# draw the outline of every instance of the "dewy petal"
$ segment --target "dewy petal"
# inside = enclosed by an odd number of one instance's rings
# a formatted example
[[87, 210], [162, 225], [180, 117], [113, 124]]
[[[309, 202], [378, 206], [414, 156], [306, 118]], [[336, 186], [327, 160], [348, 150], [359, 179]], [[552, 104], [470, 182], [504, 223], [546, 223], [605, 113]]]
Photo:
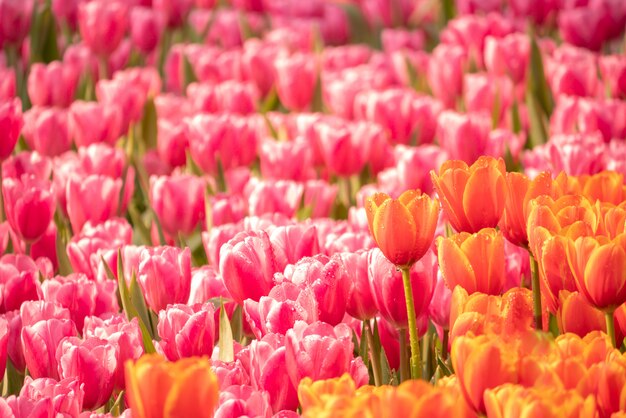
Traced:
[[412, 216], [408, 209], [399, 200], [388, 199], [382, 203], [375, 215], [373, 225], [373, 235], [380, 249], [393, 264], [400, 266], [407, 266], [418, 260], [415, 256], [416, 232], [416, 226]]
[[391, 199], [390, 196], [384, 193], [375, 193], [375, 194], [367, 198], [365, 203], [366, 215], [367, 215], [370, 232], [375, 237], [374, 227], [373, 229], [374, 218], [379, 208], [385, 200]]
[[609, 244], [598, 247], [592, 251], [589, 257], [584, 271], [585, 283], [589, 295], [596, 307], [601, 309], [614, 308], [626, 302], [626, 294], [625, 290], [626, 282], [626, 252], [618, 245], [610, 242]]
[[470, 175], [467, 181], [463, 195], [463, 208], [472, 230], [467, 232], [478, 232], [481, 228], [494, 227], [498, 224], [504, 210], [506, 198], [506, 182], [505, 178], [496, 166], [490, 164], [485, 166], [476, 168]]
[[[465, 163], [455, 165], [460, 167], [443, 171], [443, 167], [447, 165], [445, 163], [440, 170], [440, 175], [438, 176], [431, 170], [431, 178], [440, 200], [445, 213], [453, 227], [459, 232], [466, 230], [470, 226], [463, 208], [462, 199], [462, 195], [469, 177], [469, 173]], [[456, 167], [452, 164], [447, 164], [451, 167]]]
[[593, 237], [582, 237], [574, 241], [572, 239], [568, 239], [566, 249], [567, 257], [567, 261], [569, 265], [578, 290], [585, 298], [587, 302], [595, 306], [595, 304], [588, 290], [584, 276], [586, 267], [586, 264], [590, 254], [600, 245]]
[[438, 241], [438, 256], [440, 268], [447, 285], [452, 290], [458, 285], [465, 289], [469, 293], [474, 293], [476, 290], [476, 277], [472, 266], [468, 257], [464, 254], [459, 245], [449, 238], [443, 238]]

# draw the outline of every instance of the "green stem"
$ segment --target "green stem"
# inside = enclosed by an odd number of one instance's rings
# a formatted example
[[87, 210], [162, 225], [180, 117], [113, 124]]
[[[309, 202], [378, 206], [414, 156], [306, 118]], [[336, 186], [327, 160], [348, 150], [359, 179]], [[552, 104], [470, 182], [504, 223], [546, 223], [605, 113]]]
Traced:
[[615, 332], [614, 316], [614, 312], [615, 311], [611, 310], [605, 312], [606, 328], [607, 326], [607, 333], [610, 339], [613, 346], [613, 347], [617, 348]]
[[422, 375], [428, 382], [432, 374], [431, 361], [432, 355], [431, 347], [432, 337], [432, 329], [429, 328], [427, 332], [424, 336], [422, 343], [422, 356], [423, 362]]
[[448, 356], [448, 348], [449, 330], [445, 329], [443, 330], [442, 353], [441, 357], [443, 361], [446, 361]]
[[419, 343], [419, 339], [416, 321], [416, 315], [414, 305], [412, 287], [410, 279], [410, 273], [408, 267], [401, 268], [404, 288], [407, 311], [411, 353], [411, 377], [414, 379], [420, 379], [421, 375]]
[[380, 353], [377, 347], [380, 346], [375, 344], [373, 335], [369, 320], [364, 320], [363, 323], [364, 325], [364, 329], [369, 347], [369, 351], [373, 374], [375, 386], [380, 386], [382, 379], [382, 371], [380, 361]]
[[409, 371], [409, 360], [407, 357], [406, 334], [406, 329], [402, 328], [398, 330], [399, 332], [399, 339], [400, 361], [400, 382], [402, 382], [409, 379], [410, 372]]
[[530, 263], [531, 271], [532, 289], [533, 303], [533, 308], [535, 327], [538, 330], [542, 330], [542, 316], [541, 295], [539, 273], [538, 268], [538, 264], [532, 253], [529, 252]]

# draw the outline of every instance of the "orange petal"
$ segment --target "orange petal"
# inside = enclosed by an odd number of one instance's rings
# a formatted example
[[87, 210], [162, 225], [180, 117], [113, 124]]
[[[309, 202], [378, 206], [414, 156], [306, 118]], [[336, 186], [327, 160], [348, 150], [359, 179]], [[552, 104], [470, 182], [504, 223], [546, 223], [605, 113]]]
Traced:
[[373, 234], [376, 242], [383, 253], [393, 264], [400, 266], [408, 266], [418, 260], [415, 257], [416, 226], [412, 216], [406, 207], [397, 200], [389, 199], [382, 203], [375, 215], [373, 222]]

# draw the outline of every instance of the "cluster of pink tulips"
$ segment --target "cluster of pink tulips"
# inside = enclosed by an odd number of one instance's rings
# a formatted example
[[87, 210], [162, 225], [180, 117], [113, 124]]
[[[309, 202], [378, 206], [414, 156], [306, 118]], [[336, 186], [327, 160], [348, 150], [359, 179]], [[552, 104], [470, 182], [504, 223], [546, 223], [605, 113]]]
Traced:
[[397, 417], [626, 417], [626, 4], [617, 0], [0, 0], [0, 418], [79, 417]]

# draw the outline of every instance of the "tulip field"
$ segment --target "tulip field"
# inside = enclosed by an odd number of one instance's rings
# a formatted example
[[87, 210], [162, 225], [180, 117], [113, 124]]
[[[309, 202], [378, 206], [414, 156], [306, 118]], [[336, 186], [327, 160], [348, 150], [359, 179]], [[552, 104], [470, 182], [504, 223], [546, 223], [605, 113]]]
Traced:
[[626, 418], [626, 0], [0, 0], [0, 418], [361, 417]]

